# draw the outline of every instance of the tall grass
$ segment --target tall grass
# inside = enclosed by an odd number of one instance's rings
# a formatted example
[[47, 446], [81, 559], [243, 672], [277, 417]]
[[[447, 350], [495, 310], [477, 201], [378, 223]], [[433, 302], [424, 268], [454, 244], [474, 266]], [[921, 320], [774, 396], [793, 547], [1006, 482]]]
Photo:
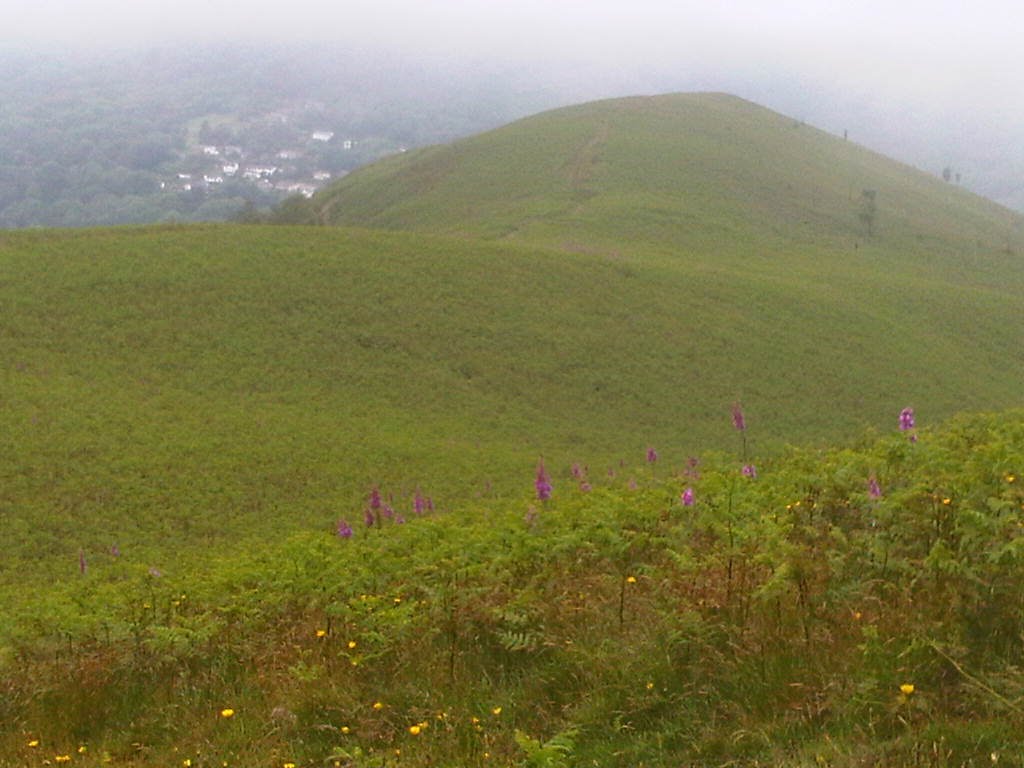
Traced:
[[[757, 458], [757, 477], [744, 475], [740, 455], [706, 454], [695, 464], [653, 468], [640, 460], [612, 478], [591, 477], [586, 490], [570, 472], [554, 474], [550, 500], [536, 500], [529, 469], [521, 475], [522, 494], [503, 501], [467, 501], [455, 510], [383, 518], [344, 537], [312, 528], [252, 551], [211, 558], [207, 572], [151, 574], [131, 558], [95, 565], [65, 590], [65, 604], [45, 599], [36, 607], [38, 635], [5, 670], [3, 765], [35, 764], [85, 745], [77, 764], [162, 764], [189, 759], [192, 765], [314, 765], [559, 764], [958, 765], [993, 759], [1012, 766], [1021, 752], [1020, 599], [1024, 513], [1024, 413], [959, 418], [938, 429], [925, 426], [914, 443], [902, 432], [849, 447]], [[681, 503], [682, 488], [694, 489], [694, 504]]]

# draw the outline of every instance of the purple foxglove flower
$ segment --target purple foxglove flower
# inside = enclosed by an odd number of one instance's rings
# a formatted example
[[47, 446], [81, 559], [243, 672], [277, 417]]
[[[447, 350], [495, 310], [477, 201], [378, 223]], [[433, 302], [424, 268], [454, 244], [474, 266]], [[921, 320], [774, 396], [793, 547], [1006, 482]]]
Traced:
[[876, 478], [873, 474], [869, 479], [868, 484], [868, 493], [871, 499], [879, 499], [882, 495], [882, 491]]
[[111, 546], [110, 551], [111, 556], [116, 557], [120, 557], [121, 553], [119, 546], [115, 544]]
[[394, 511], [390, 504], [383, 504], [382, 509], [383, 516], [391, 520], [394, 516]]
[[571, 471], [573, 478], [578, 480], [583, 478], [584, 474], [583, 470], [579, 463], [574, 463], [572, 466]]
[[413, 503], [413, 510], [416, 515], [422, 515], [426, 508], [426, 501], [419, 491], [417, 489]]
[[538, 465], [535, 482], [535, 487], [538, 499], [542, 501], [546, 501], [551, 497], [552, 487], [549, 477], [544, 466], [542, 458]]
[[732, 418], [735, 429], [739, 431], [745, 431], [746, 426], [743, 412], [739, 403], [734, 403], [732, 410]]
[[592, 487], [590, 483], [584, 480], [579, 484], [580, 491], [585, 493], [591, 491]]
[[681, 495], [681, 501], [682, 505], [687, 507], [694, 506], [695, 502], [695, 495], [692, 487], [687, 487]]
[[902, 410], [899, 415], [899, 427], [901, 431], [907, 431], [913, 429], [915, 426], [914, 412], [912, 408], [908, 407]]
[[369, 501], [370, 509], [375, 511], [381, 508], [382, 504], [382, 499], [378, 487], [374, 486], [371, 492]]
[[743, 466], [742, 471], [743, 476], [753, 479], [756, 479], [757, 475], [756, 467], [752, 464], [748, 464]]
[[367, 527], [372, 527], [375, 521], [375, 517], [372, 510], [368, 508], [364, 510], [364, 521]]
[[336, 527], [336, 534], [339, 538], [343, 538], [347, 539], [353, 537], [353, 529], [346, 520], [339, 520]]
[[405, 524], [406, 520], [403, 515], [402, 516], [400, 513], [395, 515], [395, 520], [396, 524]]
[[652, 447], [648, 447], [646, 453], [646, 460], [650, 463], [655, 463], [658, 459], [658, 455], [656, 450]]

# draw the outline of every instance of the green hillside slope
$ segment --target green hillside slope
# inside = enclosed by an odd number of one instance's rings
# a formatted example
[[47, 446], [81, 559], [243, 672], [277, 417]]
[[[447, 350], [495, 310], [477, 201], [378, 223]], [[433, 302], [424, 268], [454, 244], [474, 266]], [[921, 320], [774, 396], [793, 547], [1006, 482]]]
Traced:
[[[903, 249], [902, 257], [973, 259], [979, 254], [1019, 245], [1020, 217], [954, 186], [784, 116], [734, 97], [718, 94], [683, 94], [611, 100], [548, 112], [463, 141], [398, 156], [353, 173], [316, 197], [302, 212], [309, 221], [440, 232], [489, 238], [531, 239], [567, 249], [594, 247], [628, 252], [650, 247], [677, 255], [712, 254], [720, 258], [772, 255], [797, 248], [851, 255], [857, 241], [876, 240], [876, 247]], [[876, 211], [870, 239], [862, 217], [865, 190], [874, 191]]]
[[824, 277], [811, 271], [765, 276], [722, 264], [696, 264], [682, 271], [644, 258], [622, 260], [421, 235], [347, 230], [239, 226], [5, 234], [0, 241], [3, 368], [0, 372], [0, 457], [5, 475], [0, 507], [15, 542], [0, 565], [0, 582], [18, 585], [33, 574], [74, 573], [78, 549], [94, 554], [131, 542], [161, 568], [195, 544], [229, 546], [298, 526], [329, 525], [339, 510], [358, 510], [368, 488], [379, 483], [408, 498], [418, 486], [452, 506], [463, 496], [519, 489], [541, 453], [564, 472], [574, 460], [605, 469], [657, 445], [667, 461], [678, 464], [691, 454], [731, 444], [728, 409], [738, 399], [747, 408], [752, 451], [772, 452], [783, 443], [817, 443], [891, 425], [894, 411], [911, 403], [929, 423], [960, 411], [1021, 404], [1019, 318], [1024, 316], [1024, 274], [1009, 260], [997, 286], [951, 274], [922, 277], [914, 268], [879, 270], [868, 261], [842, 261]]

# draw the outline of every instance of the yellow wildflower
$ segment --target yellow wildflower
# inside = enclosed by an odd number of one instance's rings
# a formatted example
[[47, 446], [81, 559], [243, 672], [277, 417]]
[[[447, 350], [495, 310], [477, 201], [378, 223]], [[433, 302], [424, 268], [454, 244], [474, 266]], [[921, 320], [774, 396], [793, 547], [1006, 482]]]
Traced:
[[947, 505], [947, 506], [951, 504], [951, 498], [949, 497], [943, 497], [942, 502], [943, 505]]
[[421, 734], [421, 727], [418, 725], [413, 725], [408, 728], [410, 734], [415, 736]]
[[71, 755], [65, 754], [63, 755], [56, 755], [54, 759], [56, 763], [68, 763], [72, 761]]
[[502, 711], [502, 706], [498, 706], [492, 709], [492, 714], [496, 716], [500, 715]]
[[900, 685], [900, 690], [903, 695], [908, 696], [914, 693], [915, 687], [913, 684], [905, 683]]
[[226, 719], [234, 716], [235, 712], [232, 708], [223, 708], [220, 713], [221, 717]]
[[638, 581], [637, 580], [635, 576], [630, 575], [626, 578], [626, 582], [630, 584], [634, 584]]
[[1009, 483], [1013, 483], [1016, 479], [1015, 475], [1009, 473], [1006, 477], [1006, 481]]
[[351, 732], [349, 726], [342, 726], [340, 730], [342, 734], [347, 735]]
[[656, 686], [655, 685], [652, 681], [648, 681], [646, 684], [646, 689], [648, 690], [652, 690]]
[[349, 649], [354, 649], [358, 646], [357, 645], [356, 641], [352, 640], [350, 640], [347, 645]]
[[372, 706], [373, 709], [378, 711], [382, 709], [384, 705], [381, 701], [376, 701]]
[[79, 754], [85, 754], [87, 751], [87, 747], [84, 745], [80, 745], [77, 750], [78, 755]]
[[183, 768], [191, 768], [192, 764], [192, 762], [190, 758], [184, 758], [186, 759], [182, 760], [182, 764]]
[[30, 748], [35, 748], [39, 746], [40, 742], [38, 739], [32, 739], [26, 744]]
[[315, 634], [317, 638], [322, 638], [326, 637], [327, 633], [328, 632], [324, 629], [317, 629]]
[[296, 768], [296, 764], [292, 762], [287, 762], [283, 764], [282, 768]]

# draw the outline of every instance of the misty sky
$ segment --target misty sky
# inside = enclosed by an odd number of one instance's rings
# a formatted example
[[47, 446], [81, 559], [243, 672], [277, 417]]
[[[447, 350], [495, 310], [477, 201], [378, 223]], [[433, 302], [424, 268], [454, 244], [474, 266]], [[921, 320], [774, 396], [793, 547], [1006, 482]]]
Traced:
[[1024, 6], [1015, 2], [994, 2], [782, 0], [692, 1], [622, 0], [371, 0], [365, 3], [340, 0], [175, 0], [0, 0], [3, 17], [0, 40], [11, 42], [124, 46], [170, 41], [332, 40], [385, 46], [457, 57], [492, 56], [573, 60], [636, 67], [705, 64], [779, 66], [826, 73], [854, 82], [906, 87], [933, 93], [967, 90], [980, 79], [1006, 81], [1021, 71]]
[[[934, 165], [950, 154], [970, 172], [971, 157], [962, 148], [984, 141], [972, 151], [997, 154], [1011, 142], [1019, 144], [1024, 122], [1024, 4], [1017, 2], [920, 0], [740, 0], [661, 2], [657, 0], [521, 0], [500, 3], [487, 0], [246, 0], [130, 0], [1, 0], [0, 46], [60, 49], [67, 46], [110, 50], [184, 43], [327, 42], [467, 63], [486, 61], [519, 64], [540, 81], [572, 75], [586, 98], [668, 90], [727, 90], [837, 133], [851, 127], [866, 144], [920, 165]], [[929, 131], [927, 140], [913, 140], [914, 132]]]
[[40, 47], [77, 46], [119, 48], [181, 42], [333, 41], [469, 60], [484, 57], [552, 66], [570, 65], [648, 77], [653, 73], [684, 72], [713, 86], [717, 72], [724, 77], [765, 71], [850, 89], [853, 95], [966, 102], [1024, 115], [1024, 44], [1024, 4], [1012, 2], [777, 0], [695, 1], [623, 0], [370, 0], [366, 2], [327, 0], [1, 0], [0, 42]]

